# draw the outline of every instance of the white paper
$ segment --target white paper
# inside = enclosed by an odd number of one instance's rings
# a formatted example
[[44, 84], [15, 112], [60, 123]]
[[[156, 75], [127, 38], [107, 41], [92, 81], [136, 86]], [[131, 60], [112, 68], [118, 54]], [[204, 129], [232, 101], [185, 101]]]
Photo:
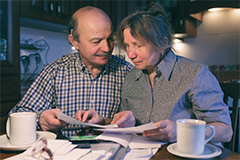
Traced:
[[90, 153], [80, 159], [83, 160], [107, 160], [113, 155], [109, 152], [104, 151], [106, 150], [95, 150], [97, 151], [92, 150]]
[[132, 139], [133, 135], [133, 134], [116, 133], [115, 133], [109, 132], [105, 132], [101, 134], [94, 139], [103, 140], [116, 142], [120, 144], [126, 148], [127, 148]]
[[161, 148], [161, 145], [166, 143], [160, 141], [149, 138], [148, 137], [140, 136], [133, 134], [117, 133], [109, 132], [105, 132], [96, 137], [96, 139], [101, 140], [103, 140], [112, 141], [120, 144], [126, 148], [128, 147], [131, 148]]
[[157, 152], [158, 148], [147, 148], [143, 149], [130, 149], [126, 155], [125, 156], [123, 160], [148, 160]]
[[69, 154], [63, 155], [54, 155], [54, 160], [78, 160], [82, 158], [80, 157], [83, 157], [91, 152], [91, 149], [83, 149], [75, 148], [75, 149], [68, 153]]
[[102, 125], [94, 124], [86, 123], [79, 121], [75, 119], [60, 112], [57, 112], [58, 119], [65, 121], [66, 123], [73, 124], [82, 125], [91, 127], [106, 128], [116, 128], [119, 127], [115, 124], [109, 125]]
[[150, 123], [134, 127], [122, 128], [111, 128], [99, 129], [95, 129], [95, 130], [107, 132], [113, 132], [117, 133], [115, 132], [124, 133], [143, 133], [143, 131], [148, 130], [157, 129], [157, 128], [152, 122]]
[[130, 143], [129, 144], [129, 148], [161, 148], [162, 142], [143, 136], [134, 135]]
[[76, 145], [75, 145], [70, 142], [68, 143], [67, 143], [56, 150], [53, 154], [58, 155], [64, 155], [71, 151], [72, 150], [76, 147], [78, 146]]

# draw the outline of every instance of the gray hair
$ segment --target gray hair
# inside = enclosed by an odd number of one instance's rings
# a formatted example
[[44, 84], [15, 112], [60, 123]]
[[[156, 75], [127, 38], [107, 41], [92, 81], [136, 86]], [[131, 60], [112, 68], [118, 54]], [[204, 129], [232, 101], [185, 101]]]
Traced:
[[[155, 3], [151, 3], [150, 9], [146, 10], [139, 10], [123, 19], [116, 33], [116, 41], [121, 48], [126, 49], [124, 44], [123, 41], [123, 33], [124, 29], [129, 28], [133, 37], [139, 41], [144, 40], [148, 43], [157, 51], [161, 49], [166, 49], [171, 47], [172, 35], [173, 31], [172, 31], [170, 22], [169, 22], [167, 14], [163, 7], [159, 4]], [[169, 38], [168, 39], [168, 44], [165, 43], [165, 37]]]
[[68, 29], [69, 34], [72, 34], [75, 40], [78, 41], [79, 41], [79, 34], [77, 32], [77, 26], [78, 28], [77, 24], [78, 26], [77, 20], [72, 17], [71, 18], [69, 22], [67, 27]]

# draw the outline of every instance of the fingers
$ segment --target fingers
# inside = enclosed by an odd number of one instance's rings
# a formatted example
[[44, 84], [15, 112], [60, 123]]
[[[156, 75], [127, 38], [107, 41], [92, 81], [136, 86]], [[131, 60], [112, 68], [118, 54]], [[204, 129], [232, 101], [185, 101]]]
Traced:
[[99, 115], [95, 115], [97, 116], [92, 116], [92, 117], [88, 122], [88, 123], [97, 124], [101, 124], [104, 120], [104, 118]]
[[111, 123], [112, 124], [117, 124], [115, 123], [119, 120], [120, 116], [120, 113], [122, 112], [115, 114], [113, 119]]
[[135, 125], [135, 121], [133, 119], [129, 119], [123, 122], [119, 122], [119, 121], [115, 123], [118, 125], [118, 127], [122, 128], [129, 127], [133, 127]]
[[59, 109], [49, 109], [51, 110], [47, 110], [43, 112], [42, 113], [40, 118], [40, 122], [41, 128], [45, 131], [57, 131], [66, 125], [67, 123], [63, 121], [60, 121], [57, 117], [57, 112], [63, 112]]
[[76, 119], [83, 122], [92, 123], [96, 124], [97, 123], [99, 124], [103, 122], [103, 117], [102, 117], [93, 109], [91, 109], [87, 111], [80, 110], [76, 112], [78, 113], [75, 114], [75, 119]]
[[114, 118], [111, 123], [111, 124], [115, 124], [119, 126], [117, 127], [131, 127], [135, 125], [135, 119], [133, 113], [130, 111], [122, 111], [122, 112], [115, 114]]
[[166, 128], [167, 126], [170, 122], [167, 120], [162, 120], [164, 121], [160, 121], [153, 124], [157, 127], [157, 128], [162, 129]]
[[172, 142], [176, 141], [176, 126], [174, 122], [167, 119], [167, 120], [160, 121], [153, 124], [155, 125], [159, 128], [157, 129], [145, 131], [143, 132], [143, 136], [144, 136], [158, 140], [160, 140], [166, 142]]
[[93, 119], [93, 117], [98, 115], [98, 114], [94, 109], [90, 109], [90, 110], [84, 112], [82, 120], [84, 122], [88, 121], [86, 120], [91, 120], [92, 117]]
[[85, 112], [86, 111], [81, 110], [78, 110], [75, 115], [75, 119], [78, 119], [76, 120], [82, 121], [82, 117]]
[[91, 109], [87, 111], [82, 110], [78, 110], [76, 114], [75, 115], [75, 119], [79, 120], [80, 121], [85, 122], [91, 118], [94, 114], [97, 114], [95, 110], [93, 109]]

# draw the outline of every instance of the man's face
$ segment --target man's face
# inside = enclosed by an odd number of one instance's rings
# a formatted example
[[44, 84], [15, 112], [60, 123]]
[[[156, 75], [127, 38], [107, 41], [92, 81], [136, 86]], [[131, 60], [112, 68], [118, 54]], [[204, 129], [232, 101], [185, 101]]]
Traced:
[[87, 22], [81, 26], [82, 27], [78, 29], [78, 33], [80, 33], [79, 40], [76, 44], [78, 47], [80, 56], [83, 62], [87, 67], [90, 66], [95, 68], [96, 67], [98, 68], [103, 65], [107, 63], [111, 56], [113, 49], [114, 44], [113, 43], [113, 33], [111, 25], [111, 23], [103, 20], [99, 22], [93, 20]]

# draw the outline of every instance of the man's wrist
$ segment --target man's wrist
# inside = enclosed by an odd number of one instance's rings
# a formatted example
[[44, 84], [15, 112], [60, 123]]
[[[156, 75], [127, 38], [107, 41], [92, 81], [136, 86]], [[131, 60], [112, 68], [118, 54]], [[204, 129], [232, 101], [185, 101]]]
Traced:
[[41, 114], [44, 112], [42, 111], [40, 112], [38, 112], [37, 115], [36, 119], [37, 121], [38, 130], [42, 131], [41, 125], [40, 122]]

